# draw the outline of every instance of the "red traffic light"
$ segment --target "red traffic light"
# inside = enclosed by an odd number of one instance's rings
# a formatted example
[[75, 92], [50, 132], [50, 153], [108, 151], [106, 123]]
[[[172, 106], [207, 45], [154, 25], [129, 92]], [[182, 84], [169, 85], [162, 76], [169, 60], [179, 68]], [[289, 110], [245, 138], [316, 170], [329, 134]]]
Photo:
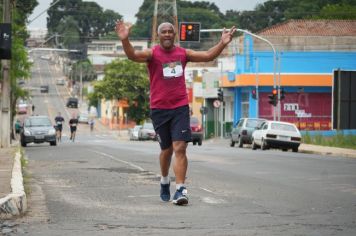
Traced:
[[273, 89], [272, 92], [273, 95], [277, 95], [277, 89]]
[[251, 94], [252, 94], [252, 98], [255, 99], [257, 99], [257, 90], [256, 89], [252, 89]]
[[192, 41], [199, 42], [200, 40], [200, 23], [194, 22], [182, 22], [180, 23], [179, 32], [179, 37], [180, 41], [187, 41], [185, 42]]

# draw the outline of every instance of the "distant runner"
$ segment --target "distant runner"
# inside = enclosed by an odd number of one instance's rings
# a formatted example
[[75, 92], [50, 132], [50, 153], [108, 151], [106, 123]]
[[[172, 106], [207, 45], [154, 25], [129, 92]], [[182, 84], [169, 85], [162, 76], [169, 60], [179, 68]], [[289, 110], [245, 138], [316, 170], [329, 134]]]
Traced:
[[73, 112], [72, 117], [69, 122], [70, 130], [71, 133], [70, 140], [72, 140], [72, 142], [74, 142], [77, 128], [77, 126], [79, 122], [76, 115]]

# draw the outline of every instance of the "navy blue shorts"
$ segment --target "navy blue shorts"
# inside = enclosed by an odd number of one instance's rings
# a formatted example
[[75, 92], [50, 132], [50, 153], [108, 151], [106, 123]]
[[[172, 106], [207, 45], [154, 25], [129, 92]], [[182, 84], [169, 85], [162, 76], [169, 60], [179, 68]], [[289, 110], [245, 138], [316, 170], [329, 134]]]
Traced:
[[151, 109], [151, 117], [154, 128], [157, 135], [157, 139], [160, 144], [162, 150], [169, 148], [172, 144], [173, 141], [182, 141], [191, 142], [190, 116], [189, 105], [185, 106], [179, 107], [175, 109]]

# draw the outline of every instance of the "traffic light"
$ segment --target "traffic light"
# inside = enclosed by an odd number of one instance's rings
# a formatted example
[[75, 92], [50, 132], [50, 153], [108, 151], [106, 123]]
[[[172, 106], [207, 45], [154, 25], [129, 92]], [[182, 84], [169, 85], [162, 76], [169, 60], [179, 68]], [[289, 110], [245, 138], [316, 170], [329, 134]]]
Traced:
[[283, 88], [280, 90], [280, 100], [283, 100], [285, 97], [285, 92]]
[[253, 89], [251, 93], [252, 93], [252, 97], [253, 99], [257, 99], [257, 90], [255, 89]]
[[179, 29], [180, 37], [180, 41], [185, 42], [193, 41], [195, 42], [199, 42], [200, 40], [200, 23], [188, 22], [181, 22], [180, 25]]
[[222, 88], [219, 88], [217, 94], [218, 99], [219, 101], [223, 101], [223, 95], [224, 97], [223, 92]]
[[276, 106], [278, 102], [278, 96], [277, 91], [278, 90], [274, 89], [273, 88], [272, 93], [271, 95], [268, 95], [269, 99], [269, 103], [274, 106]]

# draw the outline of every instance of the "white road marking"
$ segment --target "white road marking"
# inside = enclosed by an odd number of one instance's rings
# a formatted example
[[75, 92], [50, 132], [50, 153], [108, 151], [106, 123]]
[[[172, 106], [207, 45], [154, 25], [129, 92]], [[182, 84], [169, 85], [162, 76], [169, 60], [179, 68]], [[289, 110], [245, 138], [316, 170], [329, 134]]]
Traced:
[[129, 162], [119, 159], [111, 155], [101, 152], [95, 151], [96, 150], [91, 150], [91, 152], [93, 152], [103, 156], [108, 157], [113, 160], [123, 163], [132, 167], [140, 171], [146, 171], [141, 167], [139, 166]]
[[213, 191], [205, 188], [201, 188], [200, 186], [200, 189], [210, 193], [215, 193]]

